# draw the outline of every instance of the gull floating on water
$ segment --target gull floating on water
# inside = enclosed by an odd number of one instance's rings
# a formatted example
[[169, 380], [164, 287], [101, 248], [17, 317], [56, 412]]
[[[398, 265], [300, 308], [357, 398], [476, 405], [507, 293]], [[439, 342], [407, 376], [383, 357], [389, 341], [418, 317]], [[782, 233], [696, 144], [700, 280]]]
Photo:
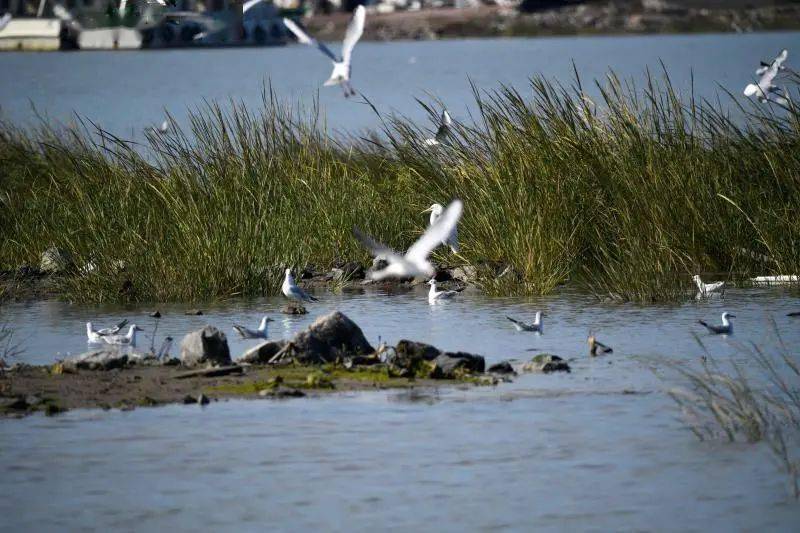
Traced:
[[2, 31], [8, 24], [12, 19], [12, 17], [11, 13], [7, 13], [0, 17], [0, 31]]
[[342, 45], [342, 58], [337, 57], [325, 44], [314, 39], [291, 20], [287, 18], [283, 19], [285, 25], [296, 37], [300, 43], [316, 47], [333, 61], [333, 70], [330, 77], [323, 85], [325, 86], [342, 85], [345, 97], [354, 96], [356, 92], [350, 83], [351, 69], [351, 59], [353, 48], [362, 35], [365, 23], [365, 8], [360, 4], [354, 11], [353, 17], [348, 26]]
[[521, 321], [508, 316], [505, 317], [510, 321], [511, 321], [517, 331], [522, 331], [543, 333], [542, 311], [537, 311], [535, 315], [535, 319], [533, 323], [527, 324]]
[[707, 296], [711, 293], [719, 291], [725, 286], [725, 281], [716, 282], [710, 283], [704, 283], [699, 275], [694, 275], [692, 278], [698, 288], [699, 293], [703, 296]]
[[723, 312], [721, 316], [722, 326], [715, 325], [711, 325], [702, 320], [698, 320], [698, 323], [705, 327], [710, 333], [715, 334], [733, 334], [733, 325], [729, 319], [736, 316], [727, 312]]
[[358, 228], [354, 228], [354, 233], [356, 237], [374, 256], [384, 258], [389, 264], [383, 270], [370, 272], [370, 278], [374, 280], [381, 280], [387, 278], [397, 278], [432, 277], [435, 271], [433, 265], [429, 262], [428, 257], [432, 250], [442, 243], [454, 231], [463, 211], [463, 203], [459, 200], [454, 200], [445, 210], [442, 214], [407, 251], [403, 256], [361, 232]]
[[756, 72], [760, 77], [757, 84], [748, 84], [744, 90], [744, 95], [749, 97], [756, 96], [760, 102], [774, 101], [780, 105], [788, 105], [788, 99], [781, 94], [781, 89], [774, 85], [773, 82], [780, 70], [785, 69], [783, 64], [788, 56], [788, 51], [784, 49], [770, 64], [766, 65], [762, 62], [762, 66]]
[[613, 353], [613, 349], [597, 340], [593, 333], [590, 334], [587, 340], [590, 350], [590, 355], [594, 357], [595, 356], [603, 354], [608, 354]]
[[[422, 212], [430, 212], [429, 224], [431, 227], [442, 217], [444, 210], [443, 205], [436, 203], [434, 203], [427, 209]], [[442, 242], [442, 244], [448, 245], [453, 253], [458, 253], [459, 251], [457, 229], [455, 225], [450, 233]]]
[[444, 300], [449, 299], [458, 294], [459, 290], [449, 290], [437, 291], [437, 283], [435, 279], [431, 279], [427, 282], [430, 286], [428, 297], [429, 303], [435, 303]]
[[87, 322], [86, 327], [88, 341], [92, 343], [101, 343], [106, 342], [101, 338], [103, 337], [116, 334], [129, 322], [126, 318], [114, 326], [97, 330], [94, 329], [91, 322]]
[[447, 137], [450, 133], [450, 129], [452, 122], [450, 115], [445, 108], [442, 113], [439, 127], [434, 137], [434, 138], [425, 139], [424, 144], [430, 146], [440, 145]]
[[257, 329], [252, 329], [236, 324], [232, 327], [239, 333], [242, 338], [247, 339], [263, 338], [266, 339], [268, 335], [267, 329], [268, 327], [268, 323], [274, 320], [264, 315]]
[[101, 342], [112, 345], [127, 345], [136, 346], [136, 331], [144, 331], [136, 325], [131, 325], [127, 334], [121, 335], [108, 335], [100, 336]]
[[285, 272], [285, 278], [282, 287], [282, 293], [288, 298], [300, 301], [311, 301], [316, 302], [318, 299], [310, 295], [298, 286], [296, 285], [290, 268], [287, 268]]

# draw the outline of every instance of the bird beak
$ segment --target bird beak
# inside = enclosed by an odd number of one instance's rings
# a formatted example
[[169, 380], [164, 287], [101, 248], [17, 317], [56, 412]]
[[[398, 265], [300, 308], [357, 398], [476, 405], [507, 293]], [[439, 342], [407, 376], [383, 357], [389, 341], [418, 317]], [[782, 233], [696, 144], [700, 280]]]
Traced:
[[736, 318], [736, 315], [730, 314], [729, 313], [728, 318]]
[[274, 322], [274, 320], [270, 318], [267, 318], [266, 322]]
[[137, 331], [145, 331], [140, 327], [136, 326], [135, 329]]
[[423, 214], [429, 212], [433, 211], [432, 210], [432, 207], [428, 207], [428, 208], [424, 210], [419, 214]]

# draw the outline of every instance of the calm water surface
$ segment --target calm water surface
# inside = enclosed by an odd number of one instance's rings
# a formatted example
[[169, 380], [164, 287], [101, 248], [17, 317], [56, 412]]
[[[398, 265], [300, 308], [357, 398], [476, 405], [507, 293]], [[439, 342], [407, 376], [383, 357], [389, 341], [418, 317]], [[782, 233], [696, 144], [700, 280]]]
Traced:
[[[702, 352], [690, 332], [698, 332], [714, 354], [746, 359], [732, 347], [737, 342], [774, 343], [766, 322], [773, 317], [788, 344], [800, 343], [800, 323], [784, 315], [800, 308], [800, 297], [778, 290], [729, 290], [723, 299], [668, 306], [608, 305], [569, 291], [541, 299], [490, 298], [471, 293], [444, 304], [429, 306], [422, 287], [403, 294], [362, 293], [325, 294], [304, 318], [277, 314], [281, 299], [268, 298], [207, 308], [204, 316], [183, 316], [186, 306], [161, 306], [159, 333], [177, 336], [209, 322], [229, 332], [234, 356], [256, 342], [235, 340], [230, 327], [235, 322], [254, 324], [263, 313], [274, 317], [272, 337], [289, 337], [326, 312], [339, 308], [361, 325], [370, 341], [409, 338], [431, 342], [442, 348], [484, 353], [490, 362], [509, 357], [528, 358], [539, 350], [574, 358], [572, 374], [519, 376], [513, 383], [474, 390], [445, 389], [437, 392], [373, 392], [283, 401], [228, 401], [206, 406], [171, 406], [127, 412], [75, 411], [53, 418], [35, 416], [22, 420], [0, 420], [0, 517], [0, 528], [10, 530], [108, 529], [187, 530], [233, 527], [239, 530], [371, 530], [388, 528], [402, 530], [565, 529], [588, 530], [797, 530], [800, 508], [789, 500], [785, 478], [766, 449], [757, 445], [697, 442], [684, 426], [665, 390], [676, 384], [674, 378], [660, 379], [666, 361], [695, 364]], [[153, 331], [146, 309], [110, 307], [95, 308], [52, 302], [6, 305], [3, 314], [26, 342], [25, 361], [50, 363], [56, 354], [85, 350], [84, 321], [106, 324], [124, 316]], [[728, 339], [703, 335], [695, 323], [697, 317], [716, 321], [723, 308], [737, 313], [736, 334]], [[513, 331], [504, 315], [528, 317], [539, 308], [546, 312], [546, 331], [541, 336]], [[586, 358], [585, 336], [590, 327], [616, 349], [613, 357]]]
[[[254, 109], [260, 106], [262, 86], [269, 82], [281, 98], [308, 103], [317, 94], [331, 130], [379, 129], [380, 123], [372, 110], [359, 99], [345, 100], [338, 88], [321, 88], [330, 71], [330, 63], [320, 54], [302, 45], [272, 48], [66, 53], [0, 53], [0, 106], [5, 116], [18, 123], [31, 123], [35, 115], [31, 106], [52, 119], [69, 120], [74, 112], [125, 138], [141, 138], [142, 129], [162, 122], [165, 108], [184, 124], [187, 109], [203, 105], [203, 101], [241, 100]], [[497, 89], [502, 82], [525, 90], [528, 77], [538, 75], [569, 84], [573, 77], [573, 61], [590, 93], [593, 79], [602, 78], [613, 68], [621, 77], [641, 81], [647, 67], [658, 73], [662, 60], [677, 88], [689, 92], [692, 73], [697, 96], [713, 97], [721, 86], [738, 95], [751, 79], [759, 60], [773, 57], [781, 49], [800, 50], [800, 32], [751, 34], [458, 40], [431, 42], [360, 43], [354, 53], [354, 85], [383, 113], [396, 112], [422, 122], [426, 118], [413, 98], [441, 98], [456, 119], [467, 120], [474, 109], [469, 80], [482, 89]]]

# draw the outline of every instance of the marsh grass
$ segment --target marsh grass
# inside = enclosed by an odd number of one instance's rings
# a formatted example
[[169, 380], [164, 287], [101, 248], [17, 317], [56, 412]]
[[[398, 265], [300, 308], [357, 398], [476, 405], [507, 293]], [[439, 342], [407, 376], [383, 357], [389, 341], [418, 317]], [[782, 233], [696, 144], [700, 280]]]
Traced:
[[[454, 259], [441, 248], [436, 260], [474, 265], [483, 289], [494, 294], [543, 294], [566, 282], [621, 300], [651, 301], [683, 299], [691, 290], [690, 274], [702, 271], [737, 272], [742, 275], [797, 273], [800, 267], [800, 148], [797, 110], [747, 103], [732, 120], [721, 109], [735, 109], [736, 101], [713, 104], [679, 96], [666, 76], [648, 76], [645, 87], [634, 88], [612, 75], [598, 84], [600, 101], [590, 101], [578, 77], [569, 87], [534, 78], [524, 92], [507, 87], [485, 93], [474, 88], [476, 115], [454, 125], [451, 137], [440, 147], [426, 147], [421, 141], [431, 134], [403, 117], [377, 115], [378, 130], [361, 135], [329, 135], [315, 104], [306, 110], [279, 100], [270, 90], [264, 90], [260, 110], [249, 109], [237, 102], [210, 102], [193, 111], [184, 130], [175, 123], [166, 135], [148, 131], [144, 146], [134, 145], [82, 120], [70, 128], [44, 123], [26, 132], [6, 123], [0, 125], [0, 268], [37, 263], [42, 251], [53, 244], [70, 252], [80, 266], [90, 261], [97, 266], [91, 273], [60, 278], [62, 294], [73, 300], [200, 300], [277, 292], [284, 267], [329, 266], [340, 260], [370, 260], [350, 232], [354, 224], [396, 249], [404, 249], [423, 231], [426, 221], [420, 212], [431, 203], [463, 198], [467, 209], [458, 230], [463, 251]], [[498, 280], [496, 264], [512, 274]], [[422, 102], [434, 120], [440, 110]]]
[[687, 387], [670, 390], [670, 395], [681, 408], [693, 433], [702, 441], [722, 438], [729, 441], [765, 442], [789, 478], [794, 498], [800, 498], [800, 357], [786, 346], [780, 336], [776, 324], [772, 320], [771, 325], [776, 341], [775, 350], [766, 350], [754, 343], [740, 347], [745, 363], [738, 356], [722, 362], [712, 357], [701, 340], [695, 337], [705, 352], [702, 368], [698, 370], [675, 366], [676, 371], [687, 381]]

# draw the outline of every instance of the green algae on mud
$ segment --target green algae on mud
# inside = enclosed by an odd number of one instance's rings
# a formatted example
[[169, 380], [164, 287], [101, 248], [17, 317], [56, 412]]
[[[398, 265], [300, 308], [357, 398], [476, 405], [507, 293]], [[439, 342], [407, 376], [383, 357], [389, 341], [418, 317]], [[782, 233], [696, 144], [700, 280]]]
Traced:
[[[460, 256], [436, 251], [435, 262], [457, 261], [475, 269], [477, 285], [490, 294], [544, 294], [565, 283], [620, 300], [653, 301], [682, 299], [692, 290], [690, 276], [698, 272], [737, 273], [744, 276], [800, 272], [800, 113], [748, 102], [739, 121], [724, 109], [674, 92], [665, 73], [663, 82], [649, 76], [643, 89], [635, 89], [612, 76], [598, 84], [602, 101], [591, 101], [577, 78], [570, 88], [535, 78], [524, 92], [509, 88], [475, 93], [477, 112], [474, 123], [455, 122], [449, 139], [439, 147], [425, 146], [422, 127], [399, 118], [375, 116], [384, 130], [360, 136], [331, 136], [320, 120], [317, 109], [298, 110], [265, 91], [261, 110], [213, 103], [192, 113], [185, 131], [176, 125], [165, 135], [148, 134], [147, 145], [139, 149], [109, 133], [89, 128], [59, 129], [46, 123], [31, 131], [0, 123], [0, 228], [0, 270], [39, 264], [41, 253], [52, 244], [75, 258], [74, 273], [54, 279], [56, 293], [73, 301], [193, 301], [277, 293], [285, 266], [330, 268], [345, 259], [367, 263], [371, 258], [351, 234], [354, 225], [395, 249], [406, 249], [427, 225], [419, 211], [458, 196], [466, 205], [459, 227]], [[725, 105], [736, 110], [741, 104], [732, 98]], [[440, 110], [424, 104], [434, 119]], [[797, 75], [787, 70], [788, 81], [797, 82]]]

